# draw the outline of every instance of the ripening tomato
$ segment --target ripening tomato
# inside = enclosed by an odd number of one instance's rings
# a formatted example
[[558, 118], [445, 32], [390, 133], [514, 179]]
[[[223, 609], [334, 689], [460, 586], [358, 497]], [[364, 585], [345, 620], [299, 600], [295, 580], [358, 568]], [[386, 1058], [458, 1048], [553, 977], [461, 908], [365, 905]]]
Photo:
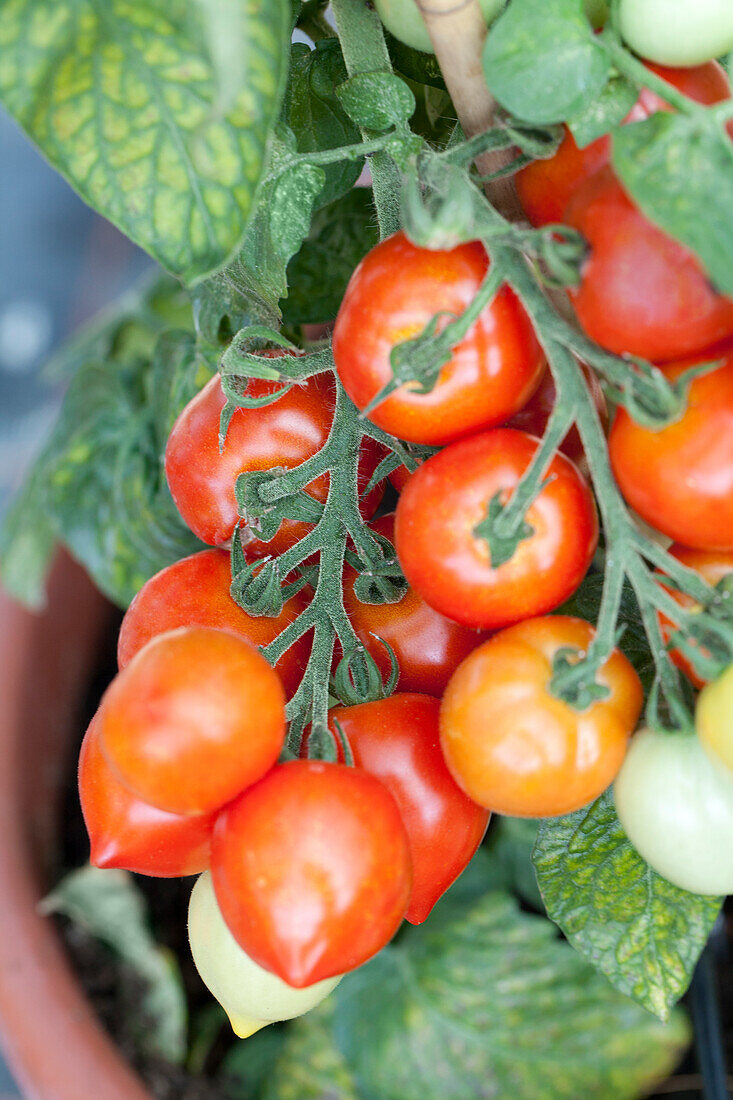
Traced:
[[566, 210], [565, 221], [584, 235], [589, 246], [578, 287], [568, 289], [579, 320], [586, 333], [601, 346], [613, 352], [637, 355], [656, 363], [699, 352], [733, 335], [733, 299], [717, 293], [695, 255], [648, 220], [629, 198], [609, 166], [596, 173], [579, 188]]
[[614, 796], [618, 817], [630, 841], [651, 868], [681, 889], [704, 895], [726, 895], [733, 892], [733, 780], [725, 769], [712, 763], [695, 734], [646, 729], [632, 737], [628, 754], [614, 786]]
[[[408, 588], [399, 603], [367, 604], [360, 601], [353, 590], [357, 572], [346, 564], [343, 575], [343, 597], [345, 610], [360, 640], [378, 665], [384, 677], [388, 677], [391, 667], [390, 655], [382, 642], [386, 642], [393, 650], [400, 666], [398, 689], [403, 692], [416, 692], [440, 696], [459, 662], [486, 637], [485, 633], [460, 625], [429, 606], [414, 589]], [[390, 513], [369, 524], [376, 531], [394, 543], [394, 515]]]
[[712, 349], [693, 359], [666, 365], [663, 372], [671, 381], [696, 362], [723, 362], [716, 370], [694, 380], [690, 386], [687, 410], [679, 420], [658, 431], [653, 431], [635, 423], [624, 409], [618, 409], [609, 438], [609, 452], [614, 474], [625, 499], [647, 523], [685, 546], [703, 550], [733, 550], [733, 345]]
[[[396, 345], [419, 335], [436, 314], [461, 314], [473, 300], [488, 270], [488, 258], [482, 245], [475, 241], [444, 252], [416, 247], [400, 232], [378, 244], [357, 267], [350, 280], [336, 322], [332, 341], [337, 372], [348, 394], [359, 408], [364, 409], [393, 377], [389, 354]], [[503, 422], [527, 401], [540, 381], [545, 361], [531, 324], [513, 291], [505, 285], [454, 349], [451, 360], [442, 368], [435, 387], [428, 393], [418, 393], [411, 382], [402, 385], [368, 414], [370, 420], [385, 430], [404, 439], [425, 444], [442, 444]], [[438, 327], [444, 328], [450, 318], [441, 316]]]
[[[218, 549], [210, 549], [194, 554], [163, 569], [146, 583], [134, 599], [123, 619], [118, 640], [118, 664], [123, 669], [139, 650], [156, 635], [184, 626], [206, 626], [233, 632], [255, 645], [263, 647], [271, 642], [304, 611], [310, 599], [303, 590], [286, 601], [279, 617], [251, 616], [239, 607], [230, 595], [231, 573], [229, 553]], [[282, 657], [275, 667], [288, 697], [296, 690], [308, 661], [310, 642], [305, 637], [298, 640]]]
[[705, 688], [698, 698], [695, 717], [696, 728], [701, 742], [713, 761], [726, 767], [729, 773], [733, 773], [733, 666], [729, 666], [724, 673]]
[[259, 966], [240, 947], [227, 927], [216, 900], [211, 876], [208, 872], [201, 875], [193, 887], [188, 912], [188, 932], [191, 951], [196, 968], [203, 982], [225, 1010], [236, 1035], [241, 1038], [247, 1038], [268, 1024], [297, 1017], [307, 1012], [325, 999], [340, 981], [340, 977], [335, 977], [301, 989], [294, 989], [275, 975]]
[[[564, 138], [557, 152], [550, 158], [534, 161], [515, 175], [517, 191], [522, 206], [531, 224], [538, 227], [563, 221], [566, 209], [571, 199], [580, 186], [597, 171], [611, 162], [611, 139], [608, 134], [579, 149], [570, 131], [566, 127]], [[688, 97], [704, 105], [711, 105], [729, 99], [731, 94], [730, 84], [724, 69], [715, 61], [692, 68], [667, 68], [647, 62], [648, 69]], [[664, 100], [649, 89], [642, 89], [638, 100], [623, 122], [628, 123], [644, 120], [660, 110], [673, 110]]]
[[733, 50], [733, 5], [730, 0], [619, 0], [619, 27], [621, 35], [632, 50], [641, 55], [662, 63], [687, 66], [696, 65], [711, 58], [721, 57]]
[[628, 739], [638, 720], [643, 700], [641, 684], [632, 664], [616, 649], [597, 673], [597, 681], [608, 688], [610, 694], [580, 712], [550, 692], [554, 657], [567, 646], [584, 654], [595, 636], [593, 626], [582, 620], [559, 615], [527, 620], [497, 634], [473, 652], [456, 671], [444, 695], [440, 715], [441, 744], [448, 767], [459, 785], [473, 800], [497, 813], [521, 817], [548, 817], [574, 812], [601, 794], [617, 774], [624, 758]]
[[338, 764], [301, 760], [280, 765], [223, 810], [214, 829], [211, 867], [218, 904], [235, 939], [253, 960], [298, 989], [356, 968], [379, 951], [395, 933], [408, 907], [412, 878], [408, 840], [396, 801], [383, 784], [364, 771]]
[[[228, 543], [239, 519], [234, 487], [239, 473], [297, 466], [323, 448], [330, 432], [335, 404], [335, 386], [332, 374], [323, 373], [293, 387], [273, 404], [253, 409], [238, 408], [231, 420], [222, 452], [219, 448], [219, 423], [225, 399], [218, 376], [213, 377], [180, 414], [169, 437], [165, 457], [166, 474], [173, 498], [184, 521], [201, 540], [213, 546]], [[298, 521], [284, 520], [274, 538], [264, 543], [253, 534], [246, 548], [250, 556], [279, 555], [306, 535], [309, 525]], [[365, 439], [359, 469], [359, 489], [364, 490], [383, 455], [382, 447]], [[317, 500], [325, 503], [330, 479], [326, 473], [307, 486], [307, 492]], [[252, 380], [247, 395], [258, 398], [274, 392], [280, 383]], [[364, 518], [373, 515], [383, 492], [379, 486], [361, 503]]]
[[173, 813], [200, 814], [216, 810], [260, 778], [277, 761], [285, 736], [285, 695], [278, 675], [251, 644], [227, 631], [195, 626], [164, 633], [151, 640], [115, 678], [102, 699], [98, 713], [100, 739], [107, 759], [129, 789], [150, 804]]
[[216, 814], [180, 815], [160, 810], [139, 799], [121, 782], [106, 760], [99, 741], [99, 720], [97, 716], [89, 726], [80, 750], [78, 781], [81, 806], [91, 846], [90, 862], [96, 867], [125, 869], [136, 873], [161, 877], [179, 877], [199, 873], [209, 866], [210, 844]]
[[[733, 573], [733, 552], [701, 551], [676, 544], [669, 548], [669, 553], [684, 564], [697, 572], [713, 587], [726, 577]], [[670, 657], [674, 664], [683, 671], [697, 688], [702, 688], [706, 682], [696, 672], [692, 664], [682, 651], [674, 649], [670, 653]], [[700, 606], [691, 597], [677, 590], [669, 588], [669, 593], [682, 608], [688, 611], [700, 611]], [[677, 626], [666, 616], [660, 613], [659, 618], [665, 643], [668, 643]]]
[[563, 454], [556, 454], [545, 475], [551, 480], [529, 506], [525, 519], [532, 530], [505, 563], [492, 567], [488, 540], [476, 531], [485, 520], [490, 502], [498, 495], [505, 504], [540, 446], [537, 438], [512, 429], [497, 429], [454, 444], [428, 459], [409, 481], [398, 501], [395, 528], [397, 554], [407, 580], [430, 606], [460, 623], [492, 630], [555, 608], [572, 594], [586, 573], [598, 542], [598, 523], [593, 497], [576, 467]]
[[380, 780], [396, 799], [407, 831], [413, 870], [412, 891], [405, 919], [414, 924], [422, 923], [442, 895], [461, 873], [474, 855], [486, 831], [490, 814], [466, 796], [449, 773], [440, 747], [439, 730], [440, 700], [422, 694], [397, 694], [388, 698], [351, 707], [336, 707], [330, 712], [329, 726], [335, 734], [337, 722], [348, 740], [356, 764]]

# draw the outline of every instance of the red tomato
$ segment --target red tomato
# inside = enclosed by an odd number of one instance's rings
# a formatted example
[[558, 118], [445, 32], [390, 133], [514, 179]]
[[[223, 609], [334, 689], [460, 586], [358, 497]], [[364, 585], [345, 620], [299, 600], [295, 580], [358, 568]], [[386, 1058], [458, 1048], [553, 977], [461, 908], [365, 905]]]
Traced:
[[[713, 587], [726, 577], [733, 573], [733, 552], [727, 552], [697, 550], [675, 544], [669, 550], [670, 554], [697, 572]], [[700, 677], [687, 657], [680, 650], [672, 650], [669, 655], [674, 664], [684, 672], [698, 689], [704, 688], [708, 681]], [[670, 594], [683, 609], [690, 611], [700, 611], [700, 606], [691, 597], [677, 590], [669, 589]], [[673, 632], [679, 627], [660, 612], [659, 618], [665, 643], [669, 642]]]
[[82, 810], [91, 845], [90, 861], [95, 866], [105, 868], [119, 868], [142, 874], [160, 877], [177, 877], [200, 873], [209, 866], [210, 845], [216, 814], [179, 815], [160, 810], [137, 798], [120, 781], [105, 759], [99, 740], [98, 717], [90, 725], [82, 744], [79, 761], [79, 791]]
[[609, 437], [609, 451], [615, 477], [626, 500], [646, 522], [669, 537], [687, 546], [703, 550], [733, 550], [733, 344], [723, 348], [712, 349], [692, 360], [669, 364], [663, 370], [672, 381], [694, 362], [724, 360], [718, 369], [695, 380], [691, 385], [687, 410], [681, 419], [658, 432], [637, 425], [621, 407], [618, 411]]
[[439, 700], [420, 694], [397, 694], [389, 698], [347, 708], [338, 706], [330, 712], [329, 726], [334, 734], [336, 721], [348, 739], [356, 764], [380, 780], [396, 799], [407, 831], [413, 870], [412, 892], [405, 919], [418, 925], [426, 919], [436, 902], [461, 873], [475, 853], [486, 831], [490, 814], [466, 796], [449, 773], [440, 747], [439, 734]]
[[[569, 202], [582, 183], [610, 162], [611, 150], [611, 138], [607, 134], [580, 150], [568, 129], [556, 155], [547, 159], [535, 161], [515, 175], [516, 185], [521, 204], [530, 222], [535, 226], [562, 222]], [[715, 60], [691, 69], [668, 68], [645, 62], [646, 67], [690, 98], [702, 104], [709, 105], [729, 99], [731, 94], [729, 81], [723, 68]], [[667, 103], [649, 89], [643, 89], [637, 102], [624, 121], [628, 123], [642, 120], [661, 110], [672, 110]]]
[[[335, 324], [333, 350], [337, 370], [345, 389], [357, 406], [363, 409], [392, 378], [389, 354], [394, 346], [420, 334], [434, 316], [445, 311], [459, 316], [470, 304], [486, 274], [489, 262], [483, 246], [477, 241], [446, 251], [433, 251], [414, 246], [401, 231], [377, 245], [358, 266], [350, 280]], [[425, 444], [442, 444], [504, 421], [526, 402], [539, 383], [545, 361], [529, 319], [511, 288], [504, 286], [458, 345], [431, 392], [421, 395], [406, 383], [368, 414], [370, 419], [385, 430], [404, 439]], [[450, 318], [442, 317], [439, 326], [444, 328]]]
[[[323, 447], [328, 437], [333, 419], [336, 386], [331, 374], [319, 374], [302, 384], [295, 385], [273, 404], [254, 409], [237, 409], [232, 418], [222, 453], [219, 449], [219, 422], [225, 399], [218, 376], [213, 377], [181, 413], [169, 437], [165, 458], [167, 479], [174, 501], [185, 522], [197, 536], [210, 545], [222, 545], [230, 540], [238, 519], [235, 486], [238, 475], [244, 472], [296, 467]], [[246, 549], [251, 556], [279, 555], [306, 535], [310, 525], [285, 519], [275, 536], [267, 544], [253, 536]], [[365, 439], [359, 470], [359, 489], [364, 490], [383, 455], [383, 448]], [[307, 492], [317, 500], [325, 503], [330, 479], [326, 473], [307, 486]], [[260, 398], [279, 389], [279, 383], [252, 380], [247, 395]], [[374, 513], [383, 491], [379, 485], [361, 505], [365, 519]]]
[[597, 544], [598, 524], [593, 498], [582, 476], [564, 455], [555, 455], [546, 475], [552, 479], [529, 507], [525, 520], [534, 531], [519, 544], [510, 560], [492, 568], [488, 542], [474, 531], [485, 519], [490, 501], [499, 493], [505, 504], [538, 448], [538, 439], [513, 429], [498, 429], [455, 444], [432, 456], [410, 479], [397, 504], [395, 532], [398, 557], [407, 580], [433, 608], [465, 625], [494, 629], [555, 608], [575, 591], [588, 569]]
[[396, 802], [385, 786], [367, 772], [342, 765], [302, 760], [280, 765], [223, 810], [216, 824], [212, 846], [212, 874], [219, 907], [234, 937], [253, 960], [298, 989], [355, 968], [377, 953], [395, 933], [406, 911], [411, 891], [411, 868], [408, 839]]
[[641, 684], [632, 664], [615, 649], [596, 677], [610, 689], [610, 695], [579, 712], [549, 692], [554, 657], [564, 646], [586, 651], [596, 633], [588, 622], [559, 615], [524, 621], [496, 635], [473, 652], [457, 670], [443, 698], [440, 715], [441, 744], [448, 767], [459, 785], [473, 800], [495, 812], [520, 817], [548, 817], [573, 812], [600, 795], [613, 780], [624, 759], [628, 738], [638, 720], [643, 700]]
[[[538, 389], [526, 405], [513, 416], [506, 426], [520, 430], [539, 437], [543, 436], [556, 402], [556, 390], [551, 371], [547, 369]], [[577, 428], [573, 426], [560, 444], [560, 448], [565, 455], [578, 465], [585, 462], [585, 452]], [[591, 369], [582, 364], [582, 369], [591, 395], [603, 423], [607, 426], [607, 410], [604, 395], [597, 377]]]
[[[409, 588], [397, 604], [367, 604], [360, 601], [353, 590], [357, 572], [346, 564], [343, 575], [343, 596], [345, 610], [357, 634], [385, 677], [389, 675], [391, 663], [388, 651], [379, 639], [391, 646], [400, 666], [398, 689], [403, 692], [417, 692], [440, 696], [460, 661], [487, 636], [483, 633], [460, 625], [431, 608], [414, 589]], [[390, 514], [372, 522], [370, 527], [394, 542], [394, 515]]]
[[107, 760], [131, 791], [152, 805], [179, 814], [200, 814], [216, 810], [258, 779], [276, 762], [285, 736], [285, 696], [279, 677], [254, 647], [230, 632], [195, 626], [160, 634], [146, 645], [117, 676], [104, 695], [98, 712], [100, 737]]
[[578, 190], [567, 208], [565, 220], [584, 235], [591, 249], [582, 267], [580, 286], [568, 290], [581, 325], [592, 339], [614, 353], [629, 353], [657, 362], [695, 353], [733, 335], [733, 299], [716, 293], [700, 263], [690, 251], [652, 224], [631, 201], [609, 167], [598, 172]]
[[[286, 601], [278, 617], [250, 616], [237, 605], [230, 595], [231, 575], [229, 553], [218, 549], [211, 549], [194, 554], [162, 570], [148, 581], [134, 599], [123, 619], [118, 642], [118, 667], [123, 668], [147, 642], [159, 634], [184, 626], [205, 626], [234, 632], [256, 646], [266, 646], [300, 615], [309, 603], [309, 596], [303, 590]], [[310, 652], [310, 641], [303, 637], [289, 649], [275, 666], [288, 697], [294, 693], [302, 677]]]

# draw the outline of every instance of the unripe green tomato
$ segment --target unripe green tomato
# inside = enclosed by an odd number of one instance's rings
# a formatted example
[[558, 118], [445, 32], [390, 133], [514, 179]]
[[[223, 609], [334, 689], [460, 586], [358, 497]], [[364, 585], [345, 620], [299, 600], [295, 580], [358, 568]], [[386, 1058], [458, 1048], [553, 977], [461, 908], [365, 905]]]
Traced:
[[691, 67], [722, 56], [733, 49], [733, 0], [621, 0], [619, 13], [621, 34], [628, 46], [641, 57], [666, 66]]
[[654, 870], [676, 886], [694, 893], [709, 895], [726, 895], [733, 892], [733, 780], [725, 769], [711, 762], [698, 738], [693, 733], [675, 733], [646, 729], [635, 735], [614, 786], [614, 794], [618, 817], [632, 844]]
[[[384, 25], [394, 37], [412, 48], [432, 54], [434, 50], [427, 30], [419, 9], [416, 0], [374, 0], [377, 11]], [[487, 25], [493, 21], [505, 5], [506, 0], [478, 0]]]
[[733, 774], [733, 664], [719, 678], [705, 687], [698, 698], [696, 707], [695, 722], [698, 735], [704, 747], [714, 762], [722, 762]]
[[323, 1001], [341, 980], [341, 975], [301, 989], [292, 988], [275, 975], [256, 964], [240, 947], [230, 932], [222, 916], [215, 896], [210, 872], [205, 872], [196, 881], [190, 899], [188, 919], [189, 940], [194, 963], [203, 981], [227, 1013], [234, 1031], [241, 1038], [246, 1038], [268, 1024], [302, 1015]]

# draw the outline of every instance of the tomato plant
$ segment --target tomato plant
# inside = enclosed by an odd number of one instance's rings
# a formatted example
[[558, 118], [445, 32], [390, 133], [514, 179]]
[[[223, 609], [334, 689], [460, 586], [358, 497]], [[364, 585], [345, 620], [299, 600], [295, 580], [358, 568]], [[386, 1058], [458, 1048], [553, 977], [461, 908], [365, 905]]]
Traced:
[[356, 765], [378, 778], [396, 799], [407, 832], [412, 863], [412, 888], [405, 919], [416, 925], [424, 921], [439, 898], [464, 869], [476, 851], [486, 830], [490, 814], [464, 794], [449, 773], [440, 747], [439, 732], [439, 701], [426, 695], [401, 693], [385, 699], [348, 708], [336, 707], [330, 712], [329, 725], [334, 734], [339, 728], [347, 738]]
[[[165, 452], [166, 475], [171, 492], [184, 521], [201, 540], [216, 547], [229, 542], [239, 519], [234, 488], [239, 474], [278, 467], [295, 468], [313, 455], [326, 443], [333, 420], [335, 393], [332, 376], [317, 374], [302, 385], [294, 386], [273, 403], [261, 407], [237, 409], [230, 422], [222, 450], [219, 445], [220, 418], [226, 402], [218, 376], [213, 378], [184, 409], [171, 432]], [[273, 538], [263, 543], [252, 530], [247, 533], [247, 549], [250, 556], [279, 554], [302, 538], [308, 529], [306, 524], [286, 518]], [[365, 447], [360, 463], [359, 475], [361, 487], [365, 488], [382, 454], [375, 444]], [[272, 395], [282, 388], [281, 383], [251, 380], [247, 395], [255, 400]], [[330, 479], [325, 473], [304, 488], [316, 501], [325, 501]], [[363, 503], [366, 516], [373, 514], [382, 493], [375, 490]]]
[[[279, 1053], [267, 1095], [371, 1092], [402, 1100], [417, 1080], [425, 1100], [468, 1094], [637, 1097], [666, 1074], [678, 1046], [618, 994], [666, 1018], [687, 985], [715, 915], [715, 900], [687, 893], [645, 867], [614, 812], [609, 785], [633, 775], [644, 734], [621, 764], [644, 701], [648, 728], [690, 731], [692, 695], [679, 667], [708, 683], [699, 703], [700, 745], [725, 757], [726, 669], [733, 665], [733, 606], [715, 571], [733, 550], [728, 413], [733, 304], [730, 84], [717, 63], [665, 69], [624, 44], [617, 4], [510, 0], [484, 36], [476, 1], [430, 0], [431, 56], [391, 38], [365, 0], [249, 0], [244, 5], [130, 0], [85, 8], [81, 36], [71, 0], [59, 0], [40, 31], [37, 4], [4, 6], [0, 97], [37, 145], [89, 202], [166, 268], [64, 351], [57, 371], [70, 381], [58, 421], [0, 537], [0, 569], [11, 590], [40, 606], [53, 543], [61, 541], [126, 613], [119, 641], [119, 667], [81, 752], [81, 790], [95, 861], [166, 875], [213, 867], [192, 900], [192, 948], [205, 979], [243, 1032], [316, 1003], [312, 985], [358, 967], [385, 946], [403, 919], [421, 921], [444, 890], [452, 891], [426, 930], [404, 929], [399, 941], [335, 994], [332, 1011], [278, 1033]], [[206, 1052], [211, 1015], [195, 1016], [192, 1050], [186, 1051], [180, 988], [145, 933], [126, 935], [124, 951], [152, 950], [143, 976], [163, 1029], [166, 1058], [231, 1069], [225, 1042]], [[496, 1055], [531, 1018], [532, 1057], [519, 1083]], [[552, 959], [562, 962], [562, 1014], [543, 1035], [535, 975], [556, 989]], [[497, 821], [470, 874], [453, 887], [491, 812], [543, 818], [542, 823]], [[621, 811], [636, 844], [634, 814], [660, 815], [653, 781]], [[516, 909], [507, 890], [536, 906], [538, 882], [546, 910], [569, 940]], [[406, 39], [416, 8], [379, 0], [386, 20]], [[395, 515], [370, 522], [390, 480], [401, 492]], [[707, 30], [704, 4], [696, 31], [678, 42], [688, 63]], [[135, 894], [128, 875], [99, 873], [111, 895]], [[463, 1028], [464, 1044], [424, 1042], [427, 1017], [437, 1036]], [[677, 824], [693, 838], [702, 818], [691, 813]], [[661, 868], [641, 828], [638, 848]], [[614, 411], [609, 444], [603, 398]], [[710, 803], [727, 829], [718, 793]]]
[[200, 976], [227, 1013], [234, 1031], [239, 1038], [246, 1038], [268, 1024], [294, 1018], [308, 1011], [324, 1000], [340, 981], [340, 977], [331, 978], [300, 989], [294, 989], [271, 972], [260, 967], [243, 951], [230, 932], [218, 906], [210, 873], [206, 872], [198, 878], [192, 890], [188, 914], [188, 933], [193, 959]]
[[[626, 499], [649, 524], [686, 546], [704, 550], [727, 550], [733, 548], [733, 448], [731, 432], [733, 425], [733, 356], [729, 348], [711, 349], [697, 360], [721, 365], [691, 382], [687, 410], [678, 420], [659, 431], [653, 431], [633, 421], [624, 409], [618, 411], [609, 438], [609, 451], [615, 477]], [[671, 380], [678, 378], [694, 361], [684, 360], [665, 367], [665, 376]]]
[[524, 817], [546, 817], [569, 813], [587, 804], [605, 790], [619, 770], [642, 706], [641, 684], [632, 666], [618, 650], [613, 652], [599, 670], [597, 680], [606, 690], [604, 695], [580, 711], [552, 693], [554, 659], [566, 648], [582, 656], [593, 641], [593, 628], [584, 621], [563, 616], [527, 620], [498, 633], [473, 652], [456, 671], [443, 698], [440, 717], [440, 737], [446, 761], [456, 781], [473, 800], [495, 812]]
[[641, 56], [666, 65], [693, 66], [712, 58], [721, 57], [733, 49], [733, 11], [727, 0], [705, 0], [701, 3], [681, 0], [620, 0], [619, 17], [621, 34], [630, 47]]
[[[418, 336], [435, 317], [438, 332], [451, 314], [460, 315], [475, 297], [489, 269], [486, 252], [477, 241], [445, 252], [418, 248], [400, 232], [374, 248], [354, 272], [339, 311], [333, 337], [334, 359], [341, 383], [357, 406], [365, 410], [393, 379], [389, 357], [396, 345]], [[509, 287], [501, 287], [462, 339], [453, 347], [432, 388], [421, 393], [418, 374], [370, 409], [368, 416], [380, 427], [404, 439], [425, 444], [442, 444], [503, 422], [526, 402], [540, 381], [545, 360], [526, 314]]]
[[391, 938], [405, 915], [410, 897], [412, 872], [408, 840], [397, 804], [384, 785], [363, 770], [310, 761], [295, 761], [275, 767], [266, 777], [224, 809], [217, 820], [212, 846], [212, 875], [218, 902], [227, 924], [239, 944], [258, 963], [298, 989], [356, 968], [377, 952]]
[[78, 782], [81, 806], [91, 846], [90, 862], [96, 867], [122, 868], [136, 873], [161, 877], [176, 877], [198, 874], [209, 865], [210, 845], [215, 819], [215, 814], [191, 815], [173, 814], [150, 805], [133, 794], [120, 780], [107, 761], [100, 743], [98, 717], [87, 730], [80, 753]]
[[[485, 533], [492, 501], [505, 503], [532, 461], [539, 445], [535, 437], [511, 429], [498, 429], [452, 445], [428, 460], [411, 478], [400, 497], [396, 513], [395, 530], [398, 557], [409, 582], [433, 608], [465, 625], [494, 629], [555, 608], [575, 590], [588, 569], [597, 542], [598, 528], [593, 498], [577, 469], [561, 454], [556, 455], [546, 471], [546, 483], [527, 509], [524, 529], [507, 557], [497, 565], [492, 564], [491, 533]], [[494, 547], [503, 548], [498, 539]]]
[[99, 736], [106, 758], [131, 791], [156, 807], [180, 814], [200, 814], [216, 810], [260, 777], [277, 761], [285, 731], [284, 692], [279, 678], [253, 646], [227, 631], [192, 626], [160, 635], [147, 644], [117, 676], [104, 695], [98, 712]]
[[[273, 618], [249, 615], [238, 606], [230, 595], [231, 577], [230, 555], [221, 549], [209, 549], [190, 556], [165, 568], [149, 580], [138, 593], [126, 613], [121, 626], [118, 642], [118, 664], [123, 669], [141, 648], [158, 635], [180, 627], [201, 626], [232, 631], [257, 646], [265, 646], [279, 636], [286, 627], [295, 621], [308, 604], [308, 594], [302, 590], [292, 596], [284, 603], [281, 613]], [[288, 697], [295, 691], [308, 661], [309, 645], [305, 639], [298, 639], [279, 660], [275, 667]]]
[[[363, 603], [355, 593], [354, 587], [358, 574], [348, 565], [344, 569], [343, 586], [344, 607], [359, 639], [375, 661], [385, 679], [389, 678], [391, 659], [387, 645], [391, 648], [399, 664], [399, 677], [396, 687], [403, 692], [416, 692], [440, 696], [459, 662], [485, 638], [485, 634], [459, 624], [434, 609], [413, 589], [408, 587], [397, 603]], [[394, 537], [394, 514], [389, 514], [371, 522], [371, 528], [392, 541]]]
[[632, 843], [653, 869], [682, 889], [701, 894], [727, 894], [733, 889], [733, 781], [724, 769], [711, 763], [697, 737], [690, 733], [644, 729], [633, 738], [628, 755], [614, 786], [614, 796], [618, 816]]
[[[606, 134], [580, 148], [569, 129], [565, 128], [563, 139], [556, 153], [548, 158], [532, 162], [516, 174], [517, 191], [525, 213], [534, 226], [563, 222], [567, 207], [582, 183], [611, 162], [611, 138]], [[702, 104], [710, 105], [729, 99], [731, 95], [730, 83], [723, 67], [714, 60], [692, 68], [666, 68], [648, 61], [647, 69], [691, 99]], [[643, 87], [636, 103], [624, 120], [625, 124], [641, 121], [661, 110], [670, 110], [671, 106], [656, 92]]]
[[[695, 255], [650, 222], [631, 201], [609, 167], [594, 174], [577, 191], [566, 209], [565, 220], [585, 236], [590, 251], [583, 265], [579, 287], [569, 290], [579, 320], [588, 336], [613, 352], [625, 352], [659, 362], [699, 352], [733, 335], [733, 299], [717, 293]], [[645, 288], [643, 298], [636, 292], [640, 282]]]

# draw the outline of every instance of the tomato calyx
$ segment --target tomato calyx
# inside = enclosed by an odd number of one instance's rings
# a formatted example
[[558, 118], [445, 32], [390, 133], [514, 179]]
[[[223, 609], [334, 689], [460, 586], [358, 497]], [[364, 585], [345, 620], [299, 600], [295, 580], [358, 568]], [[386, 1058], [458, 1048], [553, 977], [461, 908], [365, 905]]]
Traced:
[[[497, 492], [489, 502], [485, 519], [473, 528], [473, 534], [478, 538], [484, 539], [488, 545], [492, 567], [498, 567], [511, 560], [521, 542], [532, 537], [535, 533], [535, 529], [527, 523], [523, 513], [516, 516], [511, 515], [502, 501], [502, 492]], [[550, 483], [544, 480], [538, 488], [537, 495]]]
[[584, 655], [581, 651], [572, 647], [563, 647], [557, 651], [553, 661], [552, 674], [548, 687], [549, 693], [580, 712], [586, 711], [595, 703], [608, 698], [610, 694], [609, 687], [598, 682], [595, 677], [598, 670], [608, 657], [611, 651], [599, 654], [598, 659], [589, 653]]
[[390, 663], [389, 672], [385, 678], [371, 654], [363, 647], [359, 646], [343, 657], [339, 663], [333, 676], [332, 690], [344, 706], [351, 706], [388, 697], [395, 691], [400, 672], [399, 664], [393, 648], [383, 639], [375, 634], [371, 635], [386, 649]]

